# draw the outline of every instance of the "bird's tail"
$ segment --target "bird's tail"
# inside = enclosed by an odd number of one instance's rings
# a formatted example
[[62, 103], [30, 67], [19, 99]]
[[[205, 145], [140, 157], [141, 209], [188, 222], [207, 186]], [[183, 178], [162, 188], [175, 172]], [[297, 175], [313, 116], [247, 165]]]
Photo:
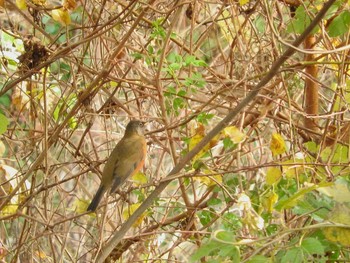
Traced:
[[97, 191], [90, 204], [87, 209], [87, 211], [91, 211], [91, 212], [95, 211], [105, 191], [105, 190], [104, 186], [101, 185]]

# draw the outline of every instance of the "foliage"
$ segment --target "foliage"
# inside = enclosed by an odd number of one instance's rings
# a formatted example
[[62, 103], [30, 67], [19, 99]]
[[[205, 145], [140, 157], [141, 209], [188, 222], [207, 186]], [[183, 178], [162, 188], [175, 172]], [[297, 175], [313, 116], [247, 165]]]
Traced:
[[[323, 5], [324, 1], [300, 1], [300, 5], [293, 6], [294, 1], [194, 1], [190, 2], [134, 1], [104, 1], [100, 2], [64, 0], [58, 6], [46, 0], [16, 1], [0, 1], [1, 14], [0, 91], [0, 220], [0, 261], [23, 262], [30, 258], [36, 261], [94, 262], [96, 255], [162, 180], [172, 180], [157, 200], [135, 223], [109, 259], [122, 262], [151, 261], [202, 262], [350, 262], [349, 247], [350, 182], [349, 149], [350, 134], [349, 115], [350, 91], [348, 50], [350, 17], [349, 1], [336, 1], [312, 33], [316, 40], [311, 52], [300, 45], [298, 52], [288, 60], [250, 105], [246, 108], [199, 152], [180, 173], [164, 178], [178, 160], [191, 151], [230, 110], [234, 108], [268, 72], [271, 64], [279, 58], [289, 43], [304, 31]], [[123, 134], [125, 125], [131, 117], [148, 120], [148, 156], [144, 170], [133, 176], [116, 195], [105, 196], [96, 214], [85, 214], [86, 207], [98, 185], [100, 172], [110, 151]], [[306, 116], [304, 101], [304, 81], [311, 78], [318, 85], [319, 111], [318, 116]], [[302, 121], [305, 117], [317, 123], [315, 130], [305, 128]], [[317, 67], [319, 74], [312, 77], [303, 70], [310, 65]], [[310, 53], [316, 53], [313, 61], [307, 58]]]

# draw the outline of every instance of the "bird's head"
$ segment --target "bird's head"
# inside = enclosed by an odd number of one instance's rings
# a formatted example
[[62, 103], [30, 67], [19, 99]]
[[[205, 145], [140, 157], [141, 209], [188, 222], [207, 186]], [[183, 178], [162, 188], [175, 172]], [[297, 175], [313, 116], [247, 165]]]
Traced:
[[144, 133], [145, 126], [145, 122], [138, 120], [132, 120], [126, 125], [125, 135], [130, 135], [136, 133], [139, 135], [143, 135]]

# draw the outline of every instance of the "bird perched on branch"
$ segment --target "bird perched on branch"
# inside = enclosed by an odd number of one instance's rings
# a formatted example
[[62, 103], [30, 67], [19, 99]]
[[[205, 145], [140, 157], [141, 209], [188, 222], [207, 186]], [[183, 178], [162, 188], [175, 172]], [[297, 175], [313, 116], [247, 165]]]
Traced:
[[103, 170], [101, 182], [99, 187], [96, 193], [86, 211], [95, 211], [102, 197], [105, 192], [114, 193], [126, 179], [135, 174], [143, 167], [146, 155], [146, 141], [144, 135], [144, 122], [137, 120], [132, 120], [127, 124], [124, 136], [118, 143], [113, 150], [107, 161], [107, 162]]

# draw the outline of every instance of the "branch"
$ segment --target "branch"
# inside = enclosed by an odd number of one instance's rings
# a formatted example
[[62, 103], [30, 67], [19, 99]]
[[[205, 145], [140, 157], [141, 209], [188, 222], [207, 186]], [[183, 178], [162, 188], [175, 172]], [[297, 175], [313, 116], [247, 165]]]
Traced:
[[[224, 128], [237, 116], [239, 112], [249, 104], [257, 96], [259, 92], [278, 72], [278, 70], [289, 57], [295, 53], [295, 47], [299, 46], [321, 20], [331, 6], [336, 0], [329, 0], [324, 6], [306, 29], [280, 57], [277, 61], [275, 61], [267, 74], [234, 109], [229, 112], [224, 119], [220, 122], [196, 145], [187, 155], [183, 157], [167, 176], [171, 176], [180, 172], [191, 159]], [[121, 227], [119, 231], [115, 233], [111, 240], [105, 245], [98, 255], [96, 261], [98, 263], [103, 263], [104, 261], [116, 246], [119, 244], [126, 233], [147, 208], [149, 208], [162, 191], [166, 188], [170, 181], [159, 183], [159, 185], [155, 189], [134, 213], [129, 218]]]

